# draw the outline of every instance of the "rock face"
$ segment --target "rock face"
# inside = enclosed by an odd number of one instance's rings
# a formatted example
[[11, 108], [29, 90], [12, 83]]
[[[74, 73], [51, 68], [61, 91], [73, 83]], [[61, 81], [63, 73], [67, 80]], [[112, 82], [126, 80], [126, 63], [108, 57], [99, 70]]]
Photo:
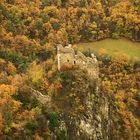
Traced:
[[[99, 93], [98, 87], [99, 89], [98, 67], [98, 63], [96, 58], [93, 53], [91, 56], [93, 57], [87, 57], [79, 51], [76, 55], [75, 53], [71, 46], [68, 46], [64, 48], [61, 44], [57, 46], [58, 64], [58, 70], [60, 70], [60, 67], [64, 64], [78, 65], [81, 69], [86, 69], [87, 73], [90, 78], [88, 85], [89, 85], [88, 93], [85, 100], [84, 105], [86, 108], [84, 114], [74, 117], [69, 114], [63, 113], [61, 115], [61, 119], [60, 123], [61, 123], [60, 128], [61, 130], [65, 129], [67, 130], [68, 138], [71, 140], [108, 140], [108, 133], [107, 135], [108, 129], [108, 106], [107, 101], [103, 99]], [[92, 89], [92, 87], [95, 87], [95, 90]]]
[[96, 95], [90, 95], [90, 93], [89, 92], [85, 106], [86, 106], [86, 110], [84, 114], [76, 117], [76, 118], [71, 117], [73, 116], [66, 116], [64, 113], [62, 116], [61, 121], [63, 125], [61, 125], [62, 127], [60, 128], [61, 130], [66, 129], [67, 131], [68, 136], [70, 140], [108, 140], [107, 135], [104, 135], [102, 130], [103, 126], [102, 127], [103, 122], [99, 106], [98, 96], [97, 98]]

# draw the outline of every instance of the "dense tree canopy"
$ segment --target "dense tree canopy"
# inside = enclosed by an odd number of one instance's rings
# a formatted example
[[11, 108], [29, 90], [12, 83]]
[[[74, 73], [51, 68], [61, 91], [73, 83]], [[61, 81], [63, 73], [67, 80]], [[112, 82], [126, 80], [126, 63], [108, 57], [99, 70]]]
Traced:
[[[46, 140], [54, 140], [54, 133], [58, 138], [60, 140], [66, 140], [66, 134], [61, 132], [55, 132], [59, 125], [58, 121], [60, 109], [65, 110], [57, 107], [58, 103], [56, 99], [62, 98], [61, 97], [60, 91], [68, 91], [63, 98], [63, 103], [68, 97], [67, 104], [73, 104], [72, 108], [69, 109], [68, 113], [71, 114], [71, 109], [74, 109], [74, 116], [78, 112], [83, 113], [84, 111], [82, 100], [86, 95], [81, 95], [79, 91], [76, 90], [77, 83], [73, 83], [73, 89], [70, 89], [72, 78], [78, 79], [81, 85], [80, 90], [86, 89], [86, 73], [81, 72], [78, 70], [65, 72], [67, 67], [62, 68], [64, 71], [60, 74], [57, 73], [55, 44], [60, 44], [65, 45], [71, 43], [76, 43], [88, 41], [95, 41], [107, 38], [112, 38], [116, 39], [121, 37], [125, 37], [134, 41], [140, 41], [140, 0], [0, 0], [0, 139], [7, 140]], [[140, 114], [139, 110], [140, 106], [140, 66], [139, 62], [133, 63], [129, 62], [126, 56], [118, 56], [111, 58], [104, 53], [98, 56], [100, 61], [101, 94], [109, 99], [112, 111], [111, 115], [112, 119], [111, 134], [117, 139], [125, 140], [140, 139]], [[54, 100], [53, 106], [54, 110], [48, 111], [44, 105], [34, 97], [32, 89], [36, 90], [47, 96], [51, 96]]]

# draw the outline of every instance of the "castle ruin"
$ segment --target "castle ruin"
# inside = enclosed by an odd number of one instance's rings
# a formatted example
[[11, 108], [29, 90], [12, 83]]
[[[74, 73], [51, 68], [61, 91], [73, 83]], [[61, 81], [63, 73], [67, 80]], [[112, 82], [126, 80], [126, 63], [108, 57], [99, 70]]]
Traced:
[[94, 79], [98, 78], [98, 63], [96, 57], [92, 52], [91, 57], [86, 57], [83, 53], [82, 54], [79, 50], [76, 54], [73, 48], [70, 46], [72, 45], [70, 45], [63, 47], [62, 45], [58, 45], [57, 48], [57, 52], [58, 66], [58, 70], [62, 69], [61, 68], [61, 66], [69, 64], [72, 65], [77, 65], [80, 67], [78, 68], [85, 69], [86, 69], [88, 74], [90, 77], [94, 77]]

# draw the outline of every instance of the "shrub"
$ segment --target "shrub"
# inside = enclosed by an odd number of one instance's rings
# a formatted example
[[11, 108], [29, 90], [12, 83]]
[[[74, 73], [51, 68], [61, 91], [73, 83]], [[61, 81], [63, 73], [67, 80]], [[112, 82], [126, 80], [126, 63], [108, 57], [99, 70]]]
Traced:
[[60, 28], [60, 27], [59, 23], [53, 23], [52, 27], [53, 27], [54, 30], [59, 30]]
[[38, 86], [42, 83], [44, 75], [45, 75], [45, 73], [42, 66], [37, 64], [37, 63], [35, 60], [30, 66], [28, 70], [28, 75], [29, 79], [34, 86]]
[[55, 129], [58, 125], [58, 113], [56, 112], [52, 112], [50, 115], [50, 121], [49, 126], [51, 130], [52, 131], [56, 130]]
[[73, 65], [69, 64], [63, 64], [60, 69], [60, 71], [61, 71], [64, 72], [62, 71], [72, 70], [73, 69]]
[[41, 21], [37, 21], [34, 26], [35, 29], [42, 30], [43, 29], [42, 24], [42, 22]]
[[84, 7], [88, 5], [88, 4], [87, 0], [82, 0], [81, 2], [81, 6]]
[[14, 32], [14, 28], [15, 30], [13, 23], [10, 21], [8, 21], [7, 24], [7, 30], [10, 32]]
[[35, 129], [36, 131], [36, 127], [37, 127], [35, 122], [29, 122], [26, 124], [26, 128], [32, 133], [34, 133]]
[[61, 72], [60, 75], [59, 75], [62, 80], [62, 82], [66, 85], [71, 85], [72, 81], [73, 81], [73, 77], [72, 73], [71, 73], [67, 71], [63, 72]]
[[61, 130], [59, 134], [57, 136], [57, 140], [68, 140], [68, 138], [66, 134], [66, 132], [63, 128], [63, 130]]
[[120, 37], [118, 33], [114, 32], [116, 33], [112, 33], [112, 38], [115, 39], [119, 39], [119, 37]]
[[34, 99], [31, 101], [31, 108], [33, 108], [41, 106], [41, 104], [36, 98], [32, 98]]
[[91, 53], [92, 53], [89, 47], [88, 50], [84, 51], [83, 54], [87, 57], [91, 57]]
[[7, 3], [12, 4], [13, 4], [15, 0], [6, 0]]
[[44, 6], [48, 6], [50, 4], [50, 0], [43, 0], [43, 4]]
[[140, 61], [136, 61], [134, 64], [134, 68], [137, 69], [135, 68], [140, 68]]

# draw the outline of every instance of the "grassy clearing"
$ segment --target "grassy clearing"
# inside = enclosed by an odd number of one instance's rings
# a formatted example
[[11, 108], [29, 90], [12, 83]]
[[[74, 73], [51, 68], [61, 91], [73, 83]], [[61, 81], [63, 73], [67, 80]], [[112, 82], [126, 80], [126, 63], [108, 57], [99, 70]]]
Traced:
[[130, 59], [139, 60], [140, 60], [140, 43], [133, 42], [126, 39], [120, 39], [116, 40], [110, 39], [105, 39], [105, 40], [94, 42], [85, 43], [81, 43], [77, 44], [77, 45], [79, 49], [79, 50], [84, 51], [88, 49], [89, 49], [94, 52], [98, 53], [101, 49], [105, 49], [109, 55], [122, 54], [127, 54]]

